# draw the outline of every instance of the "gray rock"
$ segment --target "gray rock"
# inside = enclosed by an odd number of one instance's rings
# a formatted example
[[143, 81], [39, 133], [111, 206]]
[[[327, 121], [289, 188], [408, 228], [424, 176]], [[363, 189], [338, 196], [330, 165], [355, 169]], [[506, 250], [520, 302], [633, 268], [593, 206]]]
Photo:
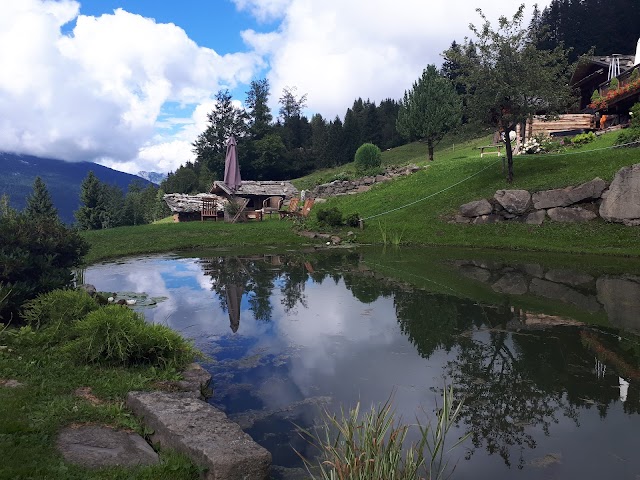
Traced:
[[179, 387], [185, 391], [190, 392], [196, 397], [204, 400], [208, 393], [210, 393], [210, 389], [211, 375], [202, 367], [196, 363], [192, 363], [186, 367], [185, 371], [182, 373], [183, 379], [177, 382]]
[[589, 221], [597, 218], [597, 215], [592, 211], [579, 207], [558, 207], [547, 210], [547, 213], [551, 219], [558, 222], [571, 223]]
[[82, 284], [78, 286], [77, 285], [77, 290], [82, 290], [84, 291], [92, 297], [96, 295], [97, 291], [95, 286], [91, 284]]
[[456, 215], [454, 219], [455, 224], [456, 223], [467, 224], [471, 223], [472, 219], [468, 217], [466, 217], [462, 215]]
[[460, 207], [460, 214], [465, 217], [475, 217], [483, 215], [489, 215], [492, 211], [492, 205], [485, 199], [481, 199], [483, 200], [473, 201], [465, 204]]
[[473, 220], [473, 224], [479, 225], [497, 223], [505, 220], [504, 219], [501, 215], [489, 214], [491, 215], [485, 215], [479, 216], [474, 219]]
[[537, 264], [525, 264], [523, 267], [525, 273], [530, 276], [532, 277], [543, 278], [544, 276], [544, 269], [541, 265]]
[[206, 480], [216, 480], [241, 479], [246, 480], [265, 480], [269, 477], [270, 453], [251, 439], [236, 423], [230, 421], [224, 413], [209, 404], [196, 399], [185, 393], [143, 392], [131, 392], [127, 395], [126, 404], [137, 416], [141, 417], [145, 425], [154, 430], [152, 440], [159, 443], [162, 447], [174, 449], [187, 455], [198, 464], [207, 467]]
[[97, 468], [109, 466], [120, 466], [131, 467], [143, 465], [151, 465], [159, 463], [158, 455], [146, 442], [141, 436], [135, 433], [116, 430], [108, 427], [93, 425], [65, 428], [59, 433], [56, 444], [58, 449], [66, 461], [89, 468]]
[[507, 212], [515, 214], [523, 214], [531, 207], [531, 194], [525, 190], [498, 190], [494, 196], [494, 198]]
[[528, 285], [527, 278], [523, 275], [515, 272], [511, 272], [504, 275], [496, 282], [492, 285], [492, 289], [497, 292], [512, 295], [522, 295], [528, 292]]
[[590, 181], [568, 190], [568, 197], [571, 203], [576, 203], [586, 201], [584, 200], [596, 199], [600, 198], [603, 192], [606, 188], [606, 182], [602, 179], [598, 177]]
[[591, 282], [595, 279], [592, 276], [582, 272], [577, 272], [570, 270], [551, 269], [545, 274], [544, 278], [552, 282], [568, 284], [578, 286], [586, 284]]
[[24, 384], [16, 380], [12, 379], [8, 379], [6, 380], [0, 379], [0, 387], [13, 388], [17, 388], [22, 387], [25, 385]]
[[640, 164], [625, 167], [617, 172], [610, 186], [607, 194], [600, 206], [600, 216], [604, 219], [608, 221], [621, 223], [630, 222], [640, 219]]
[[640, 332], [640, 317], [637, 312], [640, 312], [640, 277], [635, 276], [617, 277], [610, 277], [606, 276], [598, 279], [596, 283], [597, 295], [598, 300], [603, 304], [611, 324], [623, 329]]
[[460, 273], [466, 277], [475, 280], [485, 283], [489, 281], [491, 277], [491, 273], [489, 270], [471, 265], [463, 265], [459, 267]]
[[583, 294], [563, 284], [553, 282], [536, 278], [533, 278], [530, 284], [529, 290], [532, 294], [546, 298], [558, 300], [565, 303], [574, 305], [591, 313], [597, 313], [603, 309], [595, 297]]
[[569, 197], [569, 187], [564, 189], [560, 189], [548, 190], [535, 193], [532, 196], [532, 200], [534, 208], [539, 210], [544, 209], [567, 206], [573, 203]]
[[535, 211], [530, 213], [524, 217], [524, 223], [532, 225], [542, 225], [544, 221], [545, 217], [545, 211], [543, 210], [537, 210]]

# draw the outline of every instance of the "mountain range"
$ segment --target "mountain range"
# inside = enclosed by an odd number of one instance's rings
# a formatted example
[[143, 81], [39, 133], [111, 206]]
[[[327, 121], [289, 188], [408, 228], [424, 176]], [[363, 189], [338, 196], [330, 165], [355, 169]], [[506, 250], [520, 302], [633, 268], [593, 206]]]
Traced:
[[101, 182], [118, 185], [125, 193], [133, 181], [139, 182], [143, 188], [153, 183], [138, 176], [118, 171], [90, 162], [70, 162], [49, 158], [44, 158], [27, 155], [0, 152], [0, 195], [7, 193], [12, 207], [21, 210], [25, 207], [27, 197], [31, 194], [34, 181], [38, 175], [45, 183], [62, 221], [70, 224], [74, 222], [73, 212], [79, 208], [80, 204], [79, 198], [81, 183], [91, 170]]
[[140, 171], [139, 171], [137, 175], [142, 178], [147, 180], [159, 186], [163, 180], [167, 178], [167, 173], [166, 173]]

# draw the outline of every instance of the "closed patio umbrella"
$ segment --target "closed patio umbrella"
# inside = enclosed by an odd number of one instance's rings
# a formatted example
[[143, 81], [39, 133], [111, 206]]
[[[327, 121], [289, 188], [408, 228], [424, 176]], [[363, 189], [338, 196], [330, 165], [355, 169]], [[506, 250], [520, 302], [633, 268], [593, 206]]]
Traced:
[[224, 183], [234, 192], [241, 185], [241, 181], [239, 165], [237, 157], [237, 144], [234, 136], [230, 136], [226, 143], [227, 147], [225, 161]]

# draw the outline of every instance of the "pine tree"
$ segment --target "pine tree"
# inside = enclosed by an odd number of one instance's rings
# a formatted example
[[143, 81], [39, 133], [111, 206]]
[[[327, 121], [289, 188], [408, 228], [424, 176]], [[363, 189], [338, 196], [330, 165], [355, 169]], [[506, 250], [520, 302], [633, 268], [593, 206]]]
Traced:
[[107, 215], [107, 210], [104, 186], [91, 170], [81, 184], [81, 189], [80, 198], [82, 205], [74, 214], [77, 222], [80, 229], [89, 230], [105, 228], [108, 222]]
[[434, 148], [447, 132], [459, 125], [461, 121], [462, 109], [461, 99], [456, 92], [453, 84], [439, 73], [434, 65], [429, 65], [423, 72], [421, 78], [414, 82], [412, 89], [405, 92], [398, 116], [397, 127], [399, 132], [408, 139], [424, 139], [427, 143], [429, 160], [433, 160]]
[[32, 193], [27, 199], [27, 204], [24, 212], [26, 216], [33, 219], [36, 218], [45, 218], [54, 221], [59, 221], [57, 209], [54, 206], [49, 193], [43, 180], [38, 176], [34, 181]]

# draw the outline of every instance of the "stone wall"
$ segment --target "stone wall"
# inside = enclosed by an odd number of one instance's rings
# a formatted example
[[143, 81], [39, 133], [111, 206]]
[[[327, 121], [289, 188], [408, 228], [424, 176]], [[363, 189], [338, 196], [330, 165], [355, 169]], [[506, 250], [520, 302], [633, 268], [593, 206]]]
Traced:
[[640, 163], [620, 169], [609, 187], [604, 180], [597, 178], [581, 185], [532, 193], [526, 190], [498, 190], [491, 199], [482, 199], [462, 205], [454, 221], [458, 223], [485, 224], [506, 221], [524, 222], [528, 224], [541, 225], [547, 218], [559, 222], [579, 222], [588, 221], [600, 217], [608, 221], [633, 226], [640, 225]]
[[361, 193], [370, 189], [374, 184], [391, 180], [398, 177], [409, 175], [418, 171], [422, 168], [413, 164], [401, 167], [388, 167], [383, 174], [372, 176], [368, 176], [353, 180], [336, 180], [329, 183], [316, 186], [309, 194], [314, 198], [326, 198], [334, 196]]

